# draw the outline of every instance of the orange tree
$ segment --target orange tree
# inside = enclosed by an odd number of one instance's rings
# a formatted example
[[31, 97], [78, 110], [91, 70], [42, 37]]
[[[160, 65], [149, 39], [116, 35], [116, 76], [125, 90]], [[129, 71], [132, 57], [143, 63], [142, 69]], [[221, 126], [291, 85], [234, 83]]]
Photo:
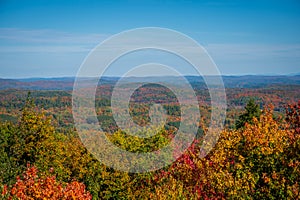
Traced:
[[51, 118], [47, 117], [35, 107], [28, 98], [27, 101], [18, 124], [5, 123], [0, 126], [0, 170], [1, 174], [0, 181], [0, 185], [12, 185], [16, 180], [17, 175], [20, 175], [26, 168], [27, 164], [33, 164], [43, 172], [44, 178], [51, 175], [48, 169], [52, 168], [58, 179], [63, 182], [70, 182], [75, 178], [82, 181], [87, 173], [86, 163], [92, 160], [91, 156], [81, 144], [79, 139], [73, 135], [65, 135], [56, 132], [54, 127], [51, 122]]
[[37, 168], [33, 166], [33, 168], [29, 164], [22, 178], [18, 177], [15, 184], [9, 189], [5, 186], [4, 187], [1, 195], [3, 199], [30, 199], [34, 200], [53, 199], [53, 200], [60, 199], [78, 199], [87, 200], [92, 199], [91, 194], [85, 189], [85, 185], [74, 180], [66, 184], [62, 184], [56, 180], [56, 178], [54, 175], [45, 177], [39, 175]]
[[267, 107], [258, 119], [254, 118], [250, 125], [246, 123], [244, 129], [232, 130], [225, 130], [221, 133], [220, 138], [213, 151], [206, 157], [201, 159], [199, 156], [199, 150], [196, 145], [192, 147], [176, 162], [169, 168], [161, 171], [152, 182], [155, 188], [149, 195], [156, 199], [165, 198], [172, 198], [179, 197], [183, 199], [222, 199], [226, 198], [249, 199], [295, 199], [299, 198], [299, 187], [300, 175], [299, 154], [300, 140], [293, 130], [287, 129], [288, 125], [284, 123], [280, 123], [273, 118], [272, 107]]

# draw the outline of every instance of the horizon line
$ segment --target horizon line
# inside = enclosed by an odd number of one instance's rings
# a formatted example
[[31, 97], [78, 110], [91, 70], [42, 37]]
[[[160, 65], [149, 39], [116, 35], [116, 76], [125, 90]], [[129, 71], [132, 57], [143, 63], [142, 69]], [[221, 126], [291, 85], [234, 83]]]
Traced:
[[[0, 77], [0, 79], [11, 79], [15, 80], [26, 79], [50, 79], [69, 78], [100, 78], [96, 76], [87, 76], [83, 77], [71, 76], [66, 75], [68, 76], [47, 76], [41, 77], [43, 76], [22, 77]], [[300, 75], [300, 71], [299, 73], [283, 74], [223, 74], [219, 75], [222, 77], [235, 76], [233, 77], [252, 76], [270, 76], [268, 77], [277, 76], [298, 76]], [[157, 77], [180, 77], [182, 76], [166, 75], [161, 75], [156, 76], [129, 76], [124, 78], [145, 78], [150, 77], [148, 78]], [[186, 75], [182, 75], [185, 77], [194, 77], [213, 76], [220, 76], [218, 75], [197, 75], [190, 74]], [[106, 75], [101, 77], [114, 78], [121, 78], [124, 76], [112, 75]]]

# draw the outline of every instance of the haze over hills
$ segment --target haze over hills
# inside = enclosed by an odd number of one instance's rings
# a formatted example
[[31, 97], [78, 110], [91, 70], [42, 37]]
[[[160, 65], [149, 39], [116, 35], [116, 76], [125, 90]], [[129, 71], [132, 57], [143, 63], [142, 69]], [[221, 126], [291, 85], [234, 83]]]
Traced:
[[[0, 90], [9, 89], [14, 89], [37, 90], [72, 90], [75, 78], [76, 77], [55, 77], [53, 78], [32, 78], [12, 79], [8, 79], [0, 78]], [[270, 86], [275, 84], [278, 85], [300, 85], [300, 75], [278, 75], [274, 76], [258, 75], [245, 75], [243, 76], [222, 76], [223, 81], [226, 88], [258, 88]], [[178, 77], [168, 76], [164, 76], [162, 77], [128, 77], [123, 79], [124, 81], [133, 82], [142, 82], [149, 81], [147, 82], [156, 81], [167, 82], [176, 84]], [[185, 76], [186, 79], [193, 85], [201, 86], [205, 87], [205, 82], [203, 77], [197, 76]], [[99, 84], [113, 84], [117, 82], [121, 77], [102, 77]], [[95, 78], [82, 78], [82, 81], [88, 81]]]

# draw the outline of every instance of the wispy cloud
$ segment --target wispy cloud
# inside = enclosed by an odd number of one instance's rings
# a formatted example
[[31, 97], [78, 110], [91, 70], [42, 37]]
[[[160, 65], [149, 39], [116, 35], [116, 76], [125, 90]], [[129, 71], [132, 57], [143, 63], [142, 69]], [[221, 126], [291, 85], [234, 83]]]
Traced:
[[96, 45], [108, 37], [108, 35], [104, 34], [79, 34], [63, 32], [54, 30], [42, 29], [33, 30], [29, 29], [7, 28], [0, 28], [0, 53], [20, 53], [24, 52], [29, 53], [42, 53], [40, 52], [49, 53], [65, 53], [84, 52], [88, 52]]
[[[110, 36], [107, 34], [101, 34], [97, 33], [93, 34], [78, 34], [46, 29], [35, 29], [37, 30], [30, 29], [8, 28], [0, 28], [0, 52], [67, 52], [85, 52], [89, 51], [103, 40]], [[239, 59], [255, 57], [277, 56], [282, 57], [300, 57], [300, 44], [247, 44], [209, 44], [204, 47], [213, 55], [217, 57]], [[170, 42], [177, 46], [184, 48], [184, 45], [174, 39], [175, 41], [170, 40]], [[145, 38], [130, 38], [130, 41], [137, 40], [145, 40]], [[130, 45], [127, 41], [124, 41], [124, 45]], [[234, 33], [238, 35], [243, 33]]]
[[38, 46], [1, 46], [0, 49], [0, 53], [80, 53], [80, 52], [84, 53], [88, 53], [94, 47], [88, 47], [80, 45], [40, 45]]
[[[2, 70], [6, 67], [15, 67], [20, 73], [24, 73], [32, 68], [43, 66], [43, 70], [54, 70], [52, 66], [57, 66], [60, 71], [62, 66], [66, 69], [72, 69], [70, 74], [75, 74], [77, 68], [92, 49], [105, 39], [109, 38], [109, 34], [83, 34], [71, 33], [45, 29], [35, 30], [11, 28], [0, 28], [0, 67]], [[266, 67], [271, 67], [272, 71], [279, 73], [290, 72], [298, 72], [300, 60], [300, 43], [288, 44], [239, 43], [213, 43], [203, 46], [220, 67], [220, 71], [227, 74], [252, 73], [252, 72], [263, 73]], [[114, 55], [115, 51], [127, 47], [134, 47], [135, 43], [148, 44], [147, 37], [137, 37], [133, 35], [129, 38], [125, 38], [117, 41], [112, 45], [105, 49], [108, 54]], [[170, 37], [167, 35], [160, 41], [155, 41], [159, 44], [167, 44], [171, 47], [182, 50], [191, 56], [200, 56], [195, 49], [185, 45], [185, 40], [181, 40], [180, 37]], [[166, 57], [158, 57], [162, 59], [170, 60], [172, 58]], [[20, 69], [23, 65], [28, 67], [28, 69]], [[144, 55], [140, 55], [140, 59], [146, 59]], [[242, 33], [234, 33], [238, 35]], [[116, 71], [120, 71], [119, 67]], [[9, 69], [6, 73], [9, 74]]]
[[211, 44], [206, 46], [207, 51], [218, 65], [223, 74], [266, 74], [267, 70], [269, 75], [271, 73], [283, 74], [292, 73], [299, 73], [300, 53], [300, 44], [294, 44], [229, 44]]
[[60, 43], [68, 44], [84, 44], [82, 43], [93, 44], [99, 42], [106, 38], [109, 35], [103, 34], [77, 34], [58, 31], [54, 30], [44, 29], [31, 30], [31, 29], [6, 28], [5, 28], [0, 28], [0, 39], [3, 43], [3, 41], [8, 42], [16, 42], [36, 44], [42, 44], [40, 43], [49, 44], [62, 44]]

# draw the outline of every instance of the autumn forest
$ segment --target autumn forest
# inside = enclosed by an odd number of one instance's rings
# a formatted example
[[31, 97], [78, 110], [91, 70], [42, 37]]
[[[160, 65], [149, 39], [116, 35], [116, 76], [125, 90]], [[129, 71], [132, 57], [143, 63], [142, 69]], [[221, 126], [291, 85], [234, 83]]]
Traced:
[[[73, 78], [45, 79], [0, 79], [0, 199], [300, 199], [300, 76], [234, 76], [223, 77], [225, 86], [227, 105], [224, 127], [215, 146], [205, 157], [201, 157], [200, 147], [211, 123], [211, 101], [208, 89], [200, 77], [187, 77], [196, 94], [201, 117], [195, 139], [185, 152], [175, 161], [161, 169], [142, 173], [123, 172], [102, 164], [85, 146], [75, 127], [72, 111], [72, 96]], [[111, 108], [111, 97], [117, 78], [107, 78], [100, 81], [96, 92], [95, 105], [97, 118], [87, 117], [84, 122], [86, 126], [99, 124], [110, 142], [129, 152], [152, 152], [169, 144], [176, 134], [181, 122], [181, 105], [171, 90], [158, 84], [145, 84], [134, 92], [129, 103], [130, 115], [136, 124], [144, 126], [150, 123], [149, 110], [152, 104], [161, 104], [167, 116], [166, 121], [162, 126], [144, 130], [149, 133], [156, 132], [151, 137], [143, 138], [129, 135], [116, 124]], [[124, 163], [134, 163], [134, 161], [124, 159]], [[167, 80], [176, 85], [176, 81], [171, 78]], [[130, 79], [127, 84], [133, 84]], [[91, 146], [94, 141], [89, 141]], [[174, 157], [176, 152], [171, 152]]]

